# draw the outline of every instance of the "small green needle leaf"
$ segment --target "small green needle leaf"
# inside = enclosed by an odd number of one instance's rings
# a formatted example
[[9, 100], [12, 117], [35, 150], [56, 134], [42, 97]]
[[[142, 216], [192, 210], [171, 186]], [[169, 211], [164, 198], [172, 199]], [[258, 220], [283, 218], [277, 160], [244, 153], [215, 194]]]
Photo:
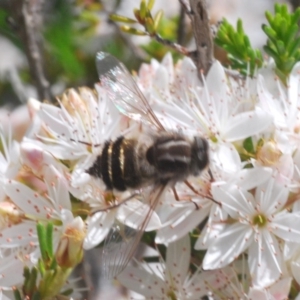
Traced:
[[133, 19], [125, 17], [126, 16], [123, 16], [115, 14], [111, 14], [110, 16], [110, 20], [118, 22], [128, 23], [129, 24], [133, 24], [137, 23], [137, 21]]
[[128, 33], [141, 36], [144, 36], [149, 35], [147, 33], [141, 30], [124, 25], [125, 26], [120, 26], [120, 29], [125, 32]]

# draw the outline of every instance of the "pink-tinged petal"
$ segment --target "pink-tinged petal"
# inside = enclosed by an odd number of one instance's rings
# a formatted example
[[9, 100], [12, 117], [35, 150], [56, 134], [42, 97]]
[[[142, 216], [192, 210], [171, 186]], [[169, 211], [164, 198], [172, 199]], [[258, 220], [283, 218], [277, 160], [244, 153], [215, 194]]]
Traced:
[[[150, 207], [136, 200], [128, 201], [118, 209], [116, 217], [119, 221], [132, 228], [136, 229], [140, 229], [143, 225], [146, 215], [149, 219], [147, 226], [142, 230], [149, 231], [156, 230], [161, 227], [161, 223], [159, 217], [155, 211], [150, 211]], [[151, 214], [150, 219], [148, 214]]]
[[293, 278], [289, 277], [280, 280], [273, 284], [269, 289], [270, 294], [272, 295], [274, 300], [284, 300], [288, 299], [289, 294], [291, 286], [292, 279]]
[[285, 211], [282, 212], [277, 214], [276, 214], [269, 226], [272, 231], [272, 233], [284, 240], [287, 241], [300, 243], [300, 212], [292, 212], [292, 213]]
[[252, 242], [249, 248], [248, 253], [248, 260], [249, 268], [252, 278], [253, 286], [256, 287], [263, 288], [269, 286], [279, 279], [282, 273], [282, 254], [277, 241], [275, 237], [266, 230], [260, 232]]
[[52, 165], [59, 169], [67, 169], [62, 163], [57, 160], [57, 158], [62, 159], [73, 159], [87, 154], [86, 148], [81, 145], [76, 149], [69, 141], [66, 147], [63, 146], [63, 142], [61, 142], [61, 145], [47, 145], [39, 141], [29, 139], [25, 137], [22, 143], [20, 148], [23, 162], [24, 163], [35, 171], [35, 173], [43, 173], [44, 169], [47, 165]]
[[23, 184], [12, 180], [7, 180], [5, 184], [5, 192], [10, 198], [14, 203], [18, 207], [29, 215], [33, 215], [39, 217], [43, 219], [48, 216], [52, 214], [53, 210], [53, 206], [48, 200], [41, 196], [36, 192], [32, 190]]
[[165, 282], [160, 278], [154, 274], [148, 272], [140, 267], [127, 266], [121, 274], [117, 276], [118, 281], [120, 282], [129, 289], [135, 291], [135, 292], [143, 295], [149, 299], [165, 299], [165, 294], [167, 291], [167, 287]]
[[84, 241], [83, 248], [87, 250], [91, 249], [100, 244], [105, 238], [114, 222], [115, 216], [115, 212], [112, 210], [108, 212], [102, 212], [96, 213], [92, 216], [86, 220], [87, 224], [87, 233], [86, 237]]
[[198, 225], [200, 224], [209, 213], [211, 206], [211, 202], [206, 202], [206, 204], [196, 211], [195, 204], [191, 204], [191, 207], [187, 208], [182, 208], [176, 209], [168, 219], [168, 223], [171, 224], [162, 228], [157, 232], [155, 240], [156, 243], [161, 244], [161, 243], [166, 244], [177, 240], [185, 235], [190, 231], [194, 229]]
[[39, 101], [35, 99], [30, 97], [27, 101], [28, 111], [29, 109], [30, 118], [33, 119], [36, 114], [39, 110], [42, 104], [41, 101]]
[[215, 269], [223, 267], [229, 264], [233, 261], [245, 250], [253, 243], [253, 230], [248, 226], [241, 224], [234, 224], [232, 225], [227, 225], [223, 232], [218, 236], [216, 238], [215, 242], [210, 245], [206, 253], [203, 263], [203, 269]]
[[270, 296], [268, 292], [266, 290], [262, 289], [254, 288], [250, 288], [247, 299], [264, 300], [270, 300]]
[[241, 140], [259, 133], [266, 129], [271, 125], [273, 120], [272, 116], [258, 108], [254, 111], [241, 113], [231, 118], [226, 128], [224, 128], [222, 135], [227, 141], [231, 142]]
[[171, 282], [179, 282], [183, 284], [189, 269], [191, 249], [190, 248], [190, 239], [188, 235], [180, 239], [173, 243], [170, 243], [167, 248], [166, 259], [166, 268], [168, 272], [166, 275], [170, 278]]

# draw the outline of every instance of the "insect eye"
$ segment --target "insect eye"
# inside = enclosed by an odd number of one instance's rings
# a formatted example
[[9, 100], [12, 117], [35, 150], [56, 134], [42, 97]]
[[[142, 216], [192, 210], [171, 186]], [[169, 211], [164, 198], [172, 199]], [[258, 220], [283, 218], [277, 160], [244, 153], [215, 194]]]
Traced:
[[194, 140], [195, 150], [196, 148], [197, 164], [199, 169], [202, 169], [206, 167], [208, 160], [207, 154], [208, 148], [208, 144], [206, 140], [200, 137], [195, 137]]

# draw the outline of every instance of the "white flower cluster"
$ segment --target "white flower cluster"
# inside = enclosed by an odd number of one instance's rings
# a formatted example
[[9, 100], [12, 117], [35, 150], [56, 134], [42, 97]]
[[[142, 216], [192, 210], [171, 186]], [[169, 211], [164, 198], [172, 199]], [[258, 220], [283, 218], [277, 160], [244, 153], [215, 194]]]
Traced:
[[[87, 170], [93, 165], [107, 141], [114, 140], [120, 136], [138, 136], [140, 130], [151, 131], [118, 110], [104, 87], [96, 84], [96, 91], [85, 88], [67, 91], [59, 100], [59, 106], [38, 103], [35, 99], [29, 101], [30, 110], [35, 111], [30, 129], [20, 144], [1, 139], [0, 168], [0, 201], [1, 220], [0, 249], [0, 285], [3, 290], [22, 284], [22, 267], [35, 265], [40, 255], [36, 230], [36, 222], [52, 222], [55, 227], [53, 239], [55, 249], [69, 228], [76, 228], [82, 248], [90, 249], [105, 241], [107, 255], [122, 250], [122, 245], [117, 248], [105, 239], [116, 225], [124, 224], [134, 230], [156, 231], [155, 243], [166, 245], [166, 258], [160, 258], [160, 263], [128, 265], [118, 278], [125, 286], [149, 299], [199, 299], [205, 295], [214, 299], [287, 299], [292, 279], [300, 285], [300, 152], [299, 118], [300, 114], [299, 65], [295, 66], [286, 85], [275, 78], [271, 62], [253, 78], [230, 78], [218, 61], [214, 63], [202, 84], [198, 79], [196, 69], [191, 60], [186, 58], [174, 66], [171, 55], [167, 54], [161, 63], [152, 60], [150, 65], [143, 65], [136, 79], [138, 85], [158, 119], [167, 131], [179, 132], [188, 137], [201, 136], [209, 141], [210, 151], [209, 170], [204, 170], [200, 176], [187, 179], [192, 188], [178, 181], [174, 189], [166, 189], [160, 197], [158, 205], [153, 206], [148, 197], [152, 186], [142, 188], [137, 197], [130, 197], [130, 191], [113, 195], [107, 192], [104, 182], [88, 174]], [[145, 223], [145, 212], [150, 209], [154, 209]], [[191, 249], [189, 236], [191, 232], [195, 243]], [[19, 276], [10, 277], [13, 267]]]

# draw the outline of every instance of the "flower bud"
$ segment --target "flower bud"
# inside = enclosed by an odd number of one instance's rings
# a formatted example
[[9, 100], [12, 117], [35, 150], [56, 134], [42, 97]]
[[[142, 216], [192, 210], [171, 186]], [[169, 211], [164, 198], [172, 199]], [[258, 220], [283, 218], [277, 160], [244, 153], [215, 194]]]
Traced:
[[66, 268], [70, 268], [74, 267], [81, 262], [83, 255], [83, 249], [82, 247], [86, 232], [85, 231], [85, 225], [80, 217], [76, 217], [73, 221], [66, 226], [64, 233], [61, 239], [60, 239], [58, 247], [56, 253], [56, 259], [59, 266]]
[[15, 224], [22, 222], [24, 214], [20, 212], [14, 204], [6, 201], [0, 203], [0, 230], [2, 230]]
[[282, 153], [275, 142], [273, 141], [269, 141], [265, 143], [264, 144], [259, 150], [257, 154], [257, 158], [263, 165], [268, 166], [272, 166], [276, 164], [279, 160], [282, 154]]

